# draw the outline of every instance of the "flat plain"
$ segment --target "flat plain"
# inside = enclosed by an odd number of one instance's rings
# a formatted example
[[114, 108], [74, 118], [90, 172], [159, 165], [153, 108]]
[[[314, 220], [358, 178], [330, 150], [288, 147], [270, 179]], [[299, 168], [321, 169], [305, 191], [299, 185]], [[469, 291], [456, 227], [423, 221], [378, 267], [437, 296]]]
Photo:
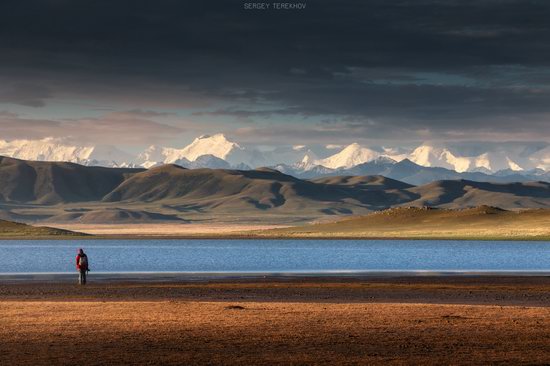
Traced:
[[80, 362], [85, 354], [87, 365], [181, 365], [219, 364], [224, 365], [319, 364], [334, 365], [365, 364], [546, 364], [550, 358], [550, 277], [439, 277], [426, 278], [342, 279], [260, 279], [243, 281], [155, 283], [134, 282], [130, 283], [101, 282], [83, 288], [69, 283], [0, 283], [0, 365], [72, 365]]

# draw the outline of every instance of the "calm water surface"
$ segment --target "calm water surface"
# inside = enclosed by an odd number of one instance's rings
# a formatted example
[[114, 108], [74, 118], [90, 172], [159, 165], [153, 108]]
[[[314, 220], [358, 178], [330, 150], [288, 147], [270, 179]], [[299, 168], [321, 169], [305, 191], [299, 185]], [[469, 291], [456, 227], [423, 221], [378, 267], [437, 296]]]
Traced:
[[550, 271], [550, 242], [449, 241], [363, 240], [185, 240], [92, 240], [79, 242], [50, 240], [46, 241], [22, 240], [18, 241], [0, 241], [0, 273], [74, 272], [74, 258], [78, 247], [82, 247], [89, 254], [91, 272], [302, 272], [391, 270], [402, 271], [429, 270], [493, 271]]

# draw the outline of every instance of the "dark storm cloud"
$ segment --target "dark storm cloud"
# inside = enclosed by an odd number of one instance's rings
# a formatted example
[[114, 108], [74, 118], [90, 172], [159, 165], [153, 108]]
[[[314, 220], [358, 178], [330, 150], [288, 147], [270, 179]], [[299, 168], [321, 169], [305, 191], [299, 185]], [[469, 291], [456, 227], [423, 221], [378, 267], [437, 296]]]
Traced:
[[[195, 115], [255, 121], [269, 120], [275, 115], [313, 120], [329, 118], [356, 137], [359, 132], [378, 137], [401, 135], [406, 140], [412, 133], [454, 136], [462, 130], [472, 133], [530, 133], [537, 138], [550, 136], [547, 120], [550, 113], [550, 2], [534, 0], [495, 0], [459, 1], [413, 0], [405, 1], [371, 0], [309, 1], [304, 11], [245, 11], [242, 1], [173, 1], [37, 0], [19, 1], [7, 0], [0, 3], [0, 75], [5, 91], [0, 93], [0, 101], [36, 107], [47, 105], [53, 96], [70, 95], [113, 100], [125, 98], [151, 109], [168, 102], [173, 106], [193, 107]], [[323, 125], [315, 121], [303, 127], [309, 136], [326, 136]], [[276, 126], [271, 129], [282, 135], [286, 127]], [[231, 107], [218, 107], [218, 101]]]

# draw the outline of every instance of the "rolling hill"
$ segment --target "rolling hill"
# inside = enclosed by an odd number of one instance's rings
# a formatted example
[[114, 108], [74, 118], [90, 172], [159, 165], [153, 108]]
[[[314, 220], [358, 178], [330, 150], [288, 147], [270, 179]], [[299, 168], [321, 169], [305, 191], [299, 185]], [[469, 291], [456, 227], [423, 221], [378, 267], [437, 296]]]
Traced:
[[86, 210], [78, 212], [67, 212], [50, 217], [47, 221], [55, 223], [75, 222], [85, 224], [103, 224], [118, 223], [123, 224], [146, 223], [150, 223], [159, 221], [174, 222], [184, 222], [186, 221], [174, 215], [168, 215], [140, 210], [134, 210], [115, 208], [102, 208], [104, 209]]
[[33, 203], [46, 205], [73, 202], [82, 202], [100, 200], [130, 176], [144, 170], [142, 169], [110, 168], [102, 167], [88, 167], [72, 163], [28, 161], [4, 157], [0, 157], [0, 201], [5, 202]]
[[405, 189], [408, 189], [414, 187], [413, 185], [379, 175], [367, 176], [332, 176], [314, 179], [310, 181], [320, 184], [324, 184], [346, 186], [360, 189], [371, 190]]
[[418, 198], [408, 203], [408, 205], [420, 207], [425, 206], [445, 208], [461, 208], [485, 205], [489, 205], [512, 209], [525, 208], [539, 208], [548, 207], [550, 190], [550, 184], [545, 182], [498, 183], [494, 183], [478, 182], [466, 180], [437, 181], [424, 185], [411, 188], [407, 191], [418, 195]]
[[364, 188], [371, 184], [380, 187], [380, 182], [366, 182], [360, 187], [351, 185], [322, 183], [298, 179], [267, 168], [243, 171], [237, 170], [186, 169], [175, 165], [164, 165], [132, 176], [103, 198], [103, 202], [167, 202], [173, 204], [186, 204], [208, 210], [242, 212], [275, 210], [273, 211], [289, 212], [318, 210], [319, 214], [326, 210], [349, 212], [354, 208], [378, 209], [389, 204], [397, 204], [410, 199], [407, 195], [402, 195], [390, 188], [372, 190]]
[[498, 206], [505, 209], [550, 208], [550, 183], [542, 182], [500, 183], [479, 182], [471, 180], [442, 180], [416, 186], [379, 175], [361, 176], [350, 175], [319, 178], [310, 180], [300, 179], [269, 168], [250, 170], [206, 169], [188, 169], [172, 164], [146, 169], [90, 167], [70, 163], [36, 162], [0, 157], [0, 216], [9, 220], [28, 221], [54, 220], [85, 222], [140, 222], [184, 220], [219, 220], [221, 216], [236, 221], [269, 221], [276, 220], [288, 222], [307, 221], [334, 215], [358, 215], [393, 207], [410, 206], [420, 207], [427, 206], [454, 209], [459, 209], [483, 205]]

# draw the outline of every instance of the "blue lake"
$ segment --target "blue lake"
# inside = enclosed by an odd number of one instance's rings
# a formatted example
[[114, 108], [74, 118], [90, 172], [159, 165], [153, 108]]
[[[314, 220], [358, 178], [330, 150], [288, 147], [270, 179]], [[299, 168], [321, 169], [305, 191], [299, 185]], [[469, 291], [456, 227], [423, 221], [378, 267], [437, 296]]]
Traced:
[[420, 271], [550, 271], [550, 242], [447, 241], [365, 240], [89, 240], [77, 242], [66, 240], [23, 240], [15, 241], [0, 241], [0, 273], [55, 273], [75, 271], [74, 262], [77, 249], [82, 246], [89, 256], [92, 273], [97, 272], [279, 272]]

